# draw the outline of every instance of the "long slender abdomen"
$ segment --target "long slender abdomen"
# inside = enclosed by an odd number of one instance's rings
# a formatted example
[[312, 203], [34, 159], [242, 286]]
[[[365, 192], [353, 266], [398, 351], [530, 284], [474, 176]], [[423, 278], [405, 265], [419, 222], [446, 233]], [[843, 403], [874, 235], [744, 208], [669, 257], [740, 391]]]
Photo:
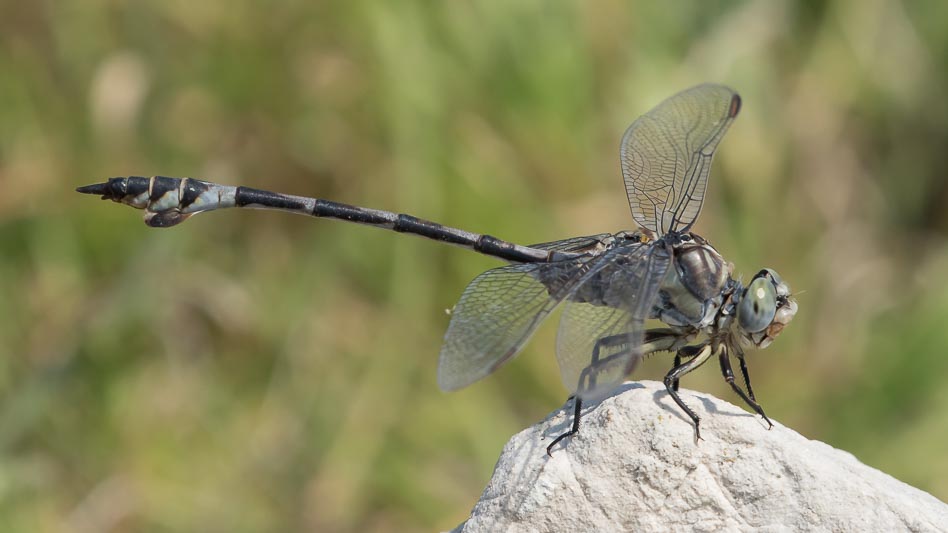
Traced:
[[99, 194], [103, 198], [145, 210], [145, 223], [153, 227], [169, 227], [181, 223], [192, 215], [204, 211], [234, 207], [282, 211], [321, 218], [331, 218], [415, 235], [462, 247], [513, 262], [547, 262], [577, 256], [582, 254], [546, 250], [522, 246], [493, 237], [446, 226], [409, 215], [355, 206], [328, 200], [296, 196], [240, 186], [230, 186], [189, 178], [176, 178], [157, 176], [149, 178], [132, 176], [112, 178], [106, 182], [77, 188], [78, 193]]

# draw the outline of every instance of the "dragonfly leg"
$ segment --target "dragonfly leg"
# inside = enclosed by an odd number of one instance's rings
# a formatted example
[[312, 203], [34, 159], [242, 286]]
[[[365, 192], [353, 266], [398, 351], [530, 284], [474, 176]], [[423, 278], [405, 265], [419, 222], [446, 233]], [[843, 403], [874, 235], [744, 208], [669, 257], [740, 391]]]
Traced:
[[[583, 370], [580, 376], [577, 391], [590, 390], [595, 387], [596, 379], [596, 369], [602, 365], [629, 352], [624, 350], [600, 360], [600, 351], [602, 347], [620, 346], [628, 341], [628, 335], [621, 334], [600, 338], [594, 346], [590, 365]], [[572, 397], [574, 404], [573, 421], [571, 429], [557, 436], [546, 449], [548, 456], [552, 457], [552, 448], [562, 440], [577, 433], [580, 425], [582, 400], [578, 394]]]
[[[693, 421], [695, 437], [696, 441], [701, 439], [699, 427], [700, 423], [700, 419], [697, 414], [682, 401], [677, 392], [673, 386], [681, 377], [704, 364], [714, 351], [709, 344], [704, 344], [696, 347], [697, 351], [689, 361], [679, 365], [668, 372], [664, 379], [664, 383], [669, 394], [676, 403]], [[687, 356], [688, 352], [683, 349], [681, 351]]]
[[558, 436], [550, 443], [546, 449], [546, 452], [549, 457], [552, 457], [552, 448], [562, 440], [577, 433], [580, 425], [582, 400], [579, 396], [574, 396], [572, 397], [574, 405], [573, 420], [572, 426], [570, 430]]
[[[691, 359], [699, 355], [704, 345], [705, 344], [698, 344], [700, 345], [685, 346], [675, 351], [674, 362], [673, 369], [681, 366], [682, 360], [685, 359]], [[672, 388], [677, 393], [679, 389], [679, 379], [675, 379], [672, 384]]]
[[752, 389], [747, 366], [744, 357], [740, 352], [737, 356], [740, 364], [740, 368], [746, 389], [749, 396], [751, 400], [756, 401], [754, 393]]
[[[628, 335], [624, 334], [618, 334], [605, 337], [598, 339], [593, 348], [590, 365], [585, 368], [580, 376], [577, 392], [585, 390], [592, 390], [596, 385], [596, 379], [598, 371], [606, 364], [618, 358], [627, 354], [630, 350], [622, 350], [603, 359], [600, 358], [600, 353], [603, 348], [607, 348], [619, 346], [628, 343]], [[585, 388], [582, 384], [586, 381]]]
[[[611, 348], [628, 344], [629, 338], [627, 334], [618, 334], [600, 338], [594, 345], [589, 365], [581, 373], [576, 391], [585, 391], [592, 390], [596, 384], [596, 374], [613, 361], [630, 353], [629, 349], [621, 350], [602, 359], [600, 355], [603, 348]], [[641, 347], [641, 354], [645, 356], [661, 351], [672, 350], [680, 343], [685, 342], [682, 334], [667, 328], [655, 328], [644, 332]], [[693, 357], [693, 355], [685, 355], [685, 357]]]
[[[576, 391], [592, 390], [596, 384], [596, 373], [607, 364], [630, 353], [629, 349], [621, 350], [604, 358], [600, 358], [600, 353], [603, 348], [619, 346], [628, 343], [628, 334], [619, 334], [600, 338], [594, 346], [590, 364], [581, 373]], [[646, 354], [669, 349], [679, 339], [680, 335], [668, 329], [657, 328], [645, 332], [642, 348]], [[577, 433], [579, 429], [582, 400], [578, 394], [572, 397], [574, 404], [573, 422], [570, 430], [556, 437], [547, 448], [547, 454], [551, 456], [552, 448], [560, 441]]]
[[[768, 429], [772, 428], [773, 424], [753, 397], [752, 393], [748, 395], [736, 384], [733, 372], [731, 366], [727, 349], [722, 347], [719, 353], [719, 361], [723, 377], [735, 392], [741, 397], [743, 401], [765, 420], [769, 425]], [[740, 358], [742, 372], [744, 375], [745, 381], [748, 385], [748, 390], [750, 390], [748, 376], [743, 357]]]
[[[596, 385], [596, 374], [610, 363], [621, 357], [627, 356], [630, 352], [630, 348], [621, 350], [604, 358], [599, 357], [602, 349], [628, 344], [628, 334], [618, 334], [600, 338], [595, 344], [590, 363], [581, 373], [576, 391], [591, 391]], [[682, 335], [664, 327], [645, 331], [640, 353], [644, 356], [660, 351], [671, 350], [682, 339]], [[685, 357], [692, 357], [695, 355], [685, 355]], [[684, 351], [685, 347], [678, 351]]]

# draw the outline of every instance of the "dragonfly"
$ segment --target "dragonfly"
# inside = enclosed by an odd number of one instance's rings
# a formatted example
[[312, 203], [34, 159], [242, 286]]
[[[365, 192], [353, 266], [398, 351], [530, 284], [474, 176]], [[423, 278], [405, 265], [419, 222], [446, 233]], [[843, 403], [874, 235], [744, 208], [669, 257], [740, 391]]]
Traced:
[[[148, 227], [172, 227], [201, 212], [234, 207], [273, 210], [346, 221], [411, 234], [465, 248], [506, 261], [505, 265], [482, 272], [467, 286], [453, 310], [440, 353], [437, 378], [441, 390], [458, 390], [488, 376], [516, 356], [544, 319], [558, 306], [563, 306], [556, 338], [556, 355], [563, 383], [573, 402], [572, 423], [545, 448], [550, 456], [555, 445], [579, 431], [583, 405], [599, 401], [628, 377], [644, 357], [663, 351], [674, 355], [674, 363], [663, 379], [668, 394], [692, 422], [696, 441], [700, 440], [700, 417], [679, 396], [679, 380], [716, 356], [723, 376], [736, 394], [772, 428], [773, 424], [755, 398], [745, 358], [745, 350], [766, 348], [790, 322], [798, 308], [789, 287], [773, 269], [763, 268], [745, 285], [733, 275], [733, 267], [708, 241], [692, 231], [703, 205], [714, 153], [741, 108], [741, 97], [727, 86], [704, 83], [671, 96], [630, 124], [620, 142], [620, 165], [627, 198], [637, 228], [525, 246], [408, 215], [325, 200], [187, 178], [127, 176], [111, 178], [105, 182], [80, 187], [76, 190], [144, 210]], [[738, 361], [744, 388], [736, 382], [731, 359]]]

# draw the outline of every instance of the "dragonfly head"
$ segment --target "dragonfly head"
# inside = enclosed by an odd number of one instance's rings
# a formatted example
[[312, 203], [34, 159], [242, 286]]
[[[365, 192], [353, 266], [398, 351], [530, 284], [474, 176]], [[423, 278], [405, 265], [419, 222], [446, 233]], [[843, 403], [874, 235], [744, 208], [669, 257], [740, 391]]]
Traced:
[[772, 269], [762, 269], [738, 296], [736, 304], [736, 322], [739, 338], [746, 344], [759, 348], [765, 348], [776, 338], [797, 312], [797, 304], [790, 292], [789, 286]]

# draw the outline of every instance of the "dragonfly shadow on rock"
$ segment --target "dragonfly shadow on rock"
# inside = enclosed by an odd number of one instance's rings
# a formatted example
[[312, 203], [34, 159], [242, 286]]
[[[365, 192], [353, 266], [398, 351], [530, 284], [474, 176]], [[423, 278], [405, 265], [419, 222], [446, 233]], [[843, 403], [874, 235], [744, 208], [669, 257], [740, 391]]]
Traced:
[[741, 409], [735, 410], [721, 411], [716, 403], [707, 397], [696, 397], [703, 405], [706, 411], [710, 414], [719, 414], [724, 416], [739, 417], [747, 417], [756, 418], [754, 414], [748, 412]]
[[[687, 423], [691, 424], [692, 420], [685, 415], [682, 410], [676, 406], [667, 390], [658, 390], [653, 393], [653, 402], [663, 410], [672, 414], [677, 418]], [[688, 400], [693, 399], [701, 402], [706, 413], [710, 415], [719, 415], [735, 417], [755, 417], [755, 415], [746, 411], [740, 409], [723, 411], [719, 409], [718, 404], [710, 398], [702, 396], [693, 396]]]
[[667, 390], [658, 390], [653, 393], [653, 402], [661, 409], [673, 415], [677, 418], [690, 424], [691, 424], [691, 419], [684, 415], [682, 411], [675, 406], [673, 402], [670, 404], [663, 400], [671, 401], [671, 397]]

